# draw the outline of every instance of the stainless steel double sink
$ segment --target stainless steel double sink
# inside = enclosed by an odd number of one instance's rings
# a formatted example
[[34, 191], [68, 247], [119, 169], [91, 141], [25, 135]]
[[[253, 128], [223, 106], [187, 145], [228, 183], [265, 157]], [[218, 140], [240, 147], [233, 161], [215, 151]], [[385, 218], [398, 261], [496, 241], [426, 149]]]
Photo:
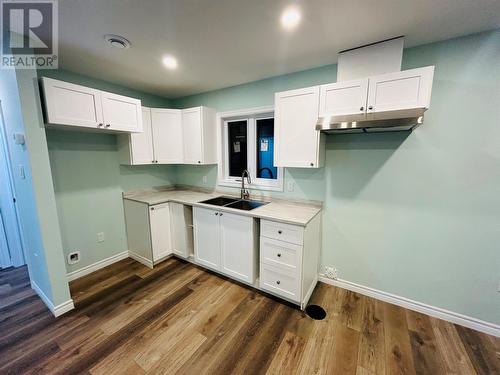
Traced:
[[247, 200], [230, 197], [223, 196], [219, 196], [214, 198], [199, 202], [200, 203], [224, 207], [237, 209], [242, 210], [249, 211], [269, 203], [270, 202], [266, 202], [254, 200]]

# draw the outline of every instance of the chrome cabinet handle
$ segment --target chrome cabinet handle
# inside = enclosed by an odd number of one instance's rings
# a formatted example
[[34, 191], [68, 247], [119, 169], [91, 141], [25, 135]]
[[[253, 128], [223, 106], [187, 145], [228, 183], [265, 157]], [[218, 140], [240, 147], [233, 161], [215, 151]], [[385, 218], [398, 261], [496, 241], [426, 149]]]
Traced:
[[314, 166], [314, 163], [310, 163], [310, 166]]
[[98, 126], [98, 127], [102, 127], [103, 125], [103, 123], [99, 123]]
[[275, 282], [279, 285], [280, 284], [280, 280], [278, 280]]
[[373, 106], [369, 106], [368, 109], [371, 110], [373, 109]]
[[280, 230], [278, 230], [278, 234], [282, 234], [282, 231]]
[[223, 216], [222, 212], [221, 214], [220, 212], [220, 216]]
[[362, 105], [360, 108], [360, 111], [363, 111], [364, 109], [364, 107]]
[[106, 128], [109, 128], [110, 126], [110, 124], [106, 124]]
[[280, 257], [281, 257], [281, 253], [278, 253], [277, 256]]
[[215, 214], [216, 216], [220, 214], [218, 213], [217, 211]]

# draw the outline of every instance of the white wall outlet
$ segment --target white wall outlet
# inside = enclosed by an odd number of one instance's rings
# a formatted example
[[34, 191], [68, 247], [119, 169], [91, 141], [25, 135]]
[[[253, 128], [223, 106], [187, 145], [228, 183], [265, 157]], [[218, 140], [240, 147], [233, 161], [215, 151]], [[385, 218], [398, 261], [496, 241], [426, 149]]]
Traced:
[[329, 266], [325, 266], [325, 276], [330, 279], [338, 279], [338, 271], [336, 268]]
[[203, 179], [203, 183], [206, 184], [208, 179], [206, 174], [205, 176], [204, 174]]
[[80, 260], [80, 251], [75, 251], [68, 254], [67, 259], [68, 264], [75, 264], [79, 262]]
[[289, 192], [293, 192], [294, 190], [294, 185], [295, 185], [293, 180], [289, 181], [287, 183], [287, 191]]
[[19, 172], [21, 179], [26, 179], [26, 175], [24, 165], [19, 165]]
[[104, 232], [100, 232], [98, 233], [97, 234], [97, 242], [104, 242], [105, 238], [104, 236]]

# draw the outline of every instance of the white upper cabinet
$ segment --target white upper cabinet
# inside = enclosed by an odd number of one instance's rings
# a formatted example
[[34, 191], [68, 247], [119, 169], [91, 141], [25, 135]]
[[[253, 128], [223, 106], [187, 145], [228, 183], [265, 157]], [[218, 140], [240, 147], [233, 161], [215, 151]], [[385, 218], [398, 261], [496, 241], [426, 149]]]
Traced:
[[215, 114], [212, 109], [205, 107], [197, 107], [182, 110], [182, 132], [183, 144], [184, 164], [216, 164], [216, 137]]
[[46, 120], [50, 124], [97, 128], [103, 126], [103, 116], [101, 100], [101, 91], [74, 84], [47, 78], [42, 79], [43, 84], [45, 104]]
[[142, 132], [141, 100], [110, 93], [82, 86], [48, 78], [42, 78], [45, 104], [46, 123], [50, 125], [91, 128], [113, 132]]
[[319, 102], [320, 86], [314, 86], [306, 88], [276, 93], [275, 96], [275, 166], [282, 167], [304, 167], [313, 168], [322, 167], [324, 163], [324, 139], [321, 133], [315, 129], [316, 124], [319, 116]]
[[[142, 113], [143, 133], [133, 133], [127, 136], [126, 134], [119, 139], [119, 148], [121, 152], [122, 147], [126, 147], [125, 153], [122, 162], [126, 164], [138, 165], [145, 164], [150, 164], [154, 161], [152, 133], [151, 112], [149, 108], [143, 107], [141, 113]], [[130, 142], [130, 147], [121, 143], [126, 143]]]
[[362, 79], [339, 82], [320, 86], [320, 103], [319, 116], [322, 117], [330, 115], [342, 115], [360, 113], [364, 113], [366, 110], [366, 106], [368, 86], [368, 79]]
[[140, 100], [124, 96], [106, 92], [101, 92], [104, 126], [106, 129], [118, 131], [131, 132], [142, 132], [142, 125], [141, 102]]
[[171, 109], [164, 109], [152, 108], [151, 110], [154, 156], [155, 163], [168, 164], [183, 163], [182, 124], [182, 114], [181, 110]]
[[418, 108], [428, 108], [430, 104], [432, 86], [434, 70], [434, 66], [427, 67], [408, 70], [375, 76], [369, 78], [369, 85], [367, 105], [367, 113]]

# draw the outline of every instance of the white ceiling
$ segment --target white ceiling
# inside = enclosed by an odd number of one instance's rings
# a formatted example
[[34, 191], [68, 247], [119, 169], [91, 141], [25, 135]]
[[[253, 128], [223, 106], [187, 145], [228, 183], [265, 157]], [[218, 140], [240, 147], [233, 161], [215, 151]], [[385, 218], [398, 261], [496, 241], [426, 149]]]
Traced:
[[[144, 91], [174, 98], [337, 62], [337, 53], [341, 50], [400, 35], [405, 35], [407, 47], [500, 27], [500, 0], [315, 0], [293, 1], [270, 0], [59, 0], [59, 67]], [[294, 32], [284, 32], [279, 23], [281, 11], [292, 2], [298, 4], [302, 10], [302, 22]], [[121, 35], [131, 41], [132, 47], [126, 51], [106, 46], [103, 36], [109, 33]], [[168, 71], [162, 66], [161, 57], [167, 53], [176, 55], [180, 67], [175, 71]]]

